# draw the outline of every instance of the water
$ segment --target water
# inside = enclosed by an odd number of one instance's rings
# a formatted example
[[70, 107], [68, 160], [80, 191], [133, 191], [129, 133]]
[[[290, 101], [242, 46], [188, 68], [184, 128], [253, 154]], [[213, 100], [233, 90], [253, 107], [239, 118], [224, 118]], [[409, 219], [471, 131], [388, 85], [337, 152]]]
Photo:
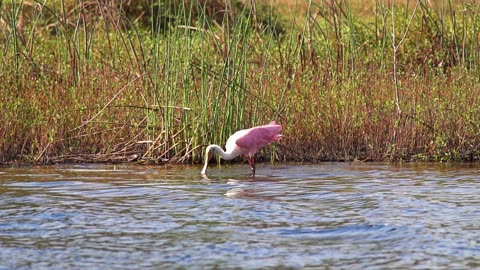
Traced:
[[0, 269], [274, 269], [471, 269], [480, 267], [480, 184], [478, 180], [479, 165], [394, 165], [333, 163], [316, 165], [258, 165], [256, 180], [249, 179], [247, 165], [210, 167], [210, 180], [199, 176], [200, 167], [173, 166], [169, 167], [157, 166], [153, 167], [122, 165], [70, 165], [0, 169]]

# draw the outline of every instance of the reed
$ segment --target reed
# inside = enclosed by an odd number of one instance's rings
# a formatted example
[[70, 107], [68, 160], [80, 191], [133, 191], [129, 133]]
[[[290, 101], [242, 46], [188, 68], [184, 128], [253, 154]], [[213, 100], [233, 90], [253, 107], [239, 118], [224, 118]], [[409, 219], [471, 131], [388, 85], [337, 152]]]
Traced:
[[436, 5], [423, 1], [373, 1], [367, 9], [364, 2], [339, 0], [298, 1], [290, 0], [265, 1], [201, 0], [179, 1], [167, 0], [133, 1], [5, 1], [0, 6], [0, 76], [0, 163], [23, 162], [117, 162], [134, 159], [144, 162], [199, 162], [205, 145], [210, 143], [223, 144], [235, 130], [275, 120], [283, 125], [285, 137], [277, 147], [268, 148], [259, 154], [266, 159], [321, 161], [325, 160], [433, 160], [437, 161], [476, 160], [480, 158], [479, 64], [479, 4], [446, 0]]

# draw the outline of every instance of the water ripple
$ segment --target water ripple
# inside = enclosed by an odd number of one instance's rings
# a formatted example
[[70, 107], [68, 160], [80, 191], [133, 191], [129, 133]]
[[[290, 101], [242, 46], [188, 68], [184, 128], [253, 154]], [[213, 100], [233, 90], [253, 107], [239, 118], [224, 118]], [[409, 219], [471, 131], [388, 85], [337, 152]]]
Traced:
[[123, 165], [69, 165], [42, 167], [2, 168], [0, 174], [0, 269], [142, 269], [146, 268], [191, 269], [219, 268], [224, 269], [266, 269], [270, 268], [305, 269], [470, 269], [480, 267], [480, 233], [477, 226], [480, 222], [478, 172], [477, 165], [402, 165], [327, 163], [316, 166], [308, 165], [277, 166], [259, 165], [259, 175], [254, 179], [249, 178], [245, 166], [227, 166], [212, 169], [213, 173], [207, 180], [199, 177], [199, 167], [139, 167]]

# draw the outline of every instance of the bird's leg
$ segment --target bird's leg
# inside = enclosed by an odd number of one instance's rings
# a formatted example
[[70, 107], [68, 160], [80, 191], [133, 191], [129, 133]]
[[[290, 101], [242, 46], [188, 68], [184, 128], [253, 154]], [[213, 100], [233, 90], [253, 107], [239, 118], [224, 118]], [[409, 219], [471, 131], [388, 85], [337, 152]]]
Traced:
[[247, 158], [252, 172], [252, 176], [255, 176], [255, 170], [254, 157], [252, 157], [248, 156]]

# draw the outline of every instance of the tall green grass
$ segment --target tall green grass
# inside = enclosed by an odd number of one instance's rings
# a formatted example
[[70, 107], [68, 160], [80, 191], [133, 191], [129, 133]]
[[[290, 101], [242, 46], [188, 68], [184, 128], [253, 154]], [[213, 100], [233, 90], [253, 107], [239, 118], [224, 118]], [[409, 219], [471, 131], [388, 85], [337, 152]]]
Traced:
[[[161, 0], [113, 2], [96, 1], [82, 2], [57, 0], [53, 1], [8, 1], [0, 5], [0, 45], [1, 49], [0, 80], [0, 162], [124, 161], [136, 157], [141, 160], [155, 162], [195, 162], [201, 160], [204, 146], [211, 143], [222, 144], [235, 130], [275, 120], [284, 126], [285, 137], [269, 158], [287, 160], [477, 160], [480, 155], [479, 67], [479, 4], [464, 4], [446, 0], [434, 7], [421, 0], [404, 5], [375, 1], [369, 14], [358, 15], [356, 1], [297, 1], [304, 11], [293, 20], [265, 1], [196, 0], [186, 1]], [[268, 158], [269, 147], [259, 155]]]

